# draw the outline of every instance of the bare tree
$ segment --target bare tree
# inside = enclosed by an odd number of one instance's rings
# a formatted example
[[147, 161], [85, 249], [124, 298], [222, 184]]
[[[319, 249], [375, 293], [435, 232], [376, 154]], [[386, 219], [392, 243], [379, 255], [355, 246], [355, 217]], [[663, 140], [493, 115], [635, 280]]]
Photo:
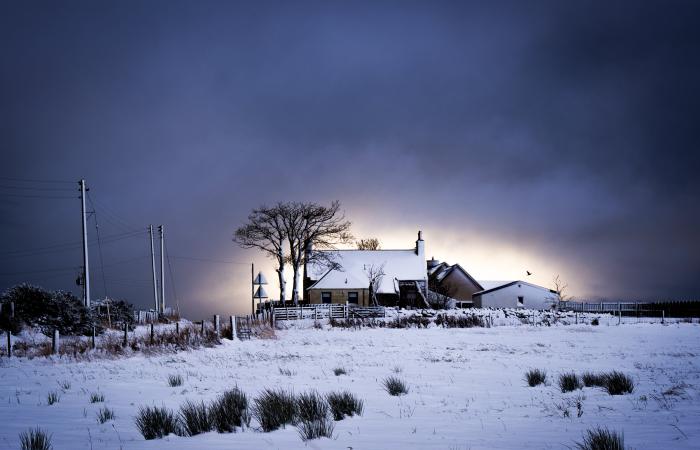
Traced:
[[380, 241], [376, 238], [369, 238], [365, 239], [361, 239], [357, 241], [357, 249], [360, 250], [372, 250], [372, 251], [380, 249]]
[[563, 282], [558, 274], [553, 278], [554, 289], [558, 297], [558, 301], [567, 301], [571, 297], [565, 294], [568, 287], [568, 283]]
[[284, 205], [278, 204], [273, 207], [262, 206], [252, 211], [248, 218], [248, 223], [238, 228], [234, 234], [233, 241], [245, 248], [255, 248], [260, 250], [277, 262], [278, 267], [277, 270], [280, 288], [280, 300], [284, 302], [286, 295], [286, 283], [284, 279], [284, 266], [288, 259], [284, 256], [285, 231], [286, 231], [283, 220]]
[[296, 305], [299, 299], [299, 277], [301, 265], [313, 262], [331, 267], [337, 264], [334, 260], [334, 252], [306, 252], [310, 247], [323, 250], [334, 250], [338, 244], [352, 242], [352, 236], [349, 231], [351, 223], [347, 220], [341, 211], [339, 202], [335, 201], [328, 207], [312, 203], [291, 203], [286, 205], [284, 220], [293, 271], [293, 286], [292, 297]]
[[375, 265], [365, 266], [364, 271], [368, 279], [369, 283], [370, 297], [374, 306], [378, 306], [379, 304], [377, 297], [377, 294], [384, 276], [385, 276], [385, 270], [384, 272], [385, 263], [381, 263], [383, 264], [377, 266]]

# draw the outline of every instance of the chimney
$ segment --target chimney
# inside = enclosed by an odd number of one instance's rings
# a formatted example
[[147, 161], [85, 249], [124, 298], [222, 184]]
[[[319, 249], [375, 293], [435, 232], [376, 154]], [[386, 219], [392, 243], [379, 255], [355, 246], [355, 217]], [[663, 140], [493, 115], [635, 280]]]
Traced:
[[440, 261], [435, 259], [434, 257], [431, 257], [431, 259], [427, 261], [427, 268], [428, 270], [436, 267], [440, 264]]
[[416, 246], [415, 250], [416, 254], [417, 255], [422, 258], [425, 258], [424, 243], [423, 239], [422, 238], [422, 231], [418, 230], [418, 238], [416, 242]]

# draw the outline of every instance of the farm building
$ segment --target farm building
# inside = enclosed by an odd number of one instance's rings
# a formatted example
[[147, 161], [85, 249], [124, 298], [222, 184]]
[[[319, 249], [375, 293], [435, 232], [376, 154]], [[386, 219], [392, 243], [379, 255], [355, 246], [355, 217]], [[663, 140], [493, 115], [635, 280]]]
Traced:
[[[332, 303], [337, 304], [356, 304], [362, 306], [373, 306], [370, 290], [370, 273], [381, 269], [383, 274], [377, 284], [377, 298], [380, 304], [391, 306], [426, 306], [427, 282], [425, 255], [425, 243], [419, 230], [415, 248], [391, 250], [309, 250], [328, 253], [322, 260], [331, 260], [333, 264], [314, 262], [307, 263], [305, 268], [304, 287], [305, 299], [312, 304]], [[313, 261], [317, 258], [307, 258]]]
[[427, 261], [427, 270], [429, 282], [429, 289], [434, 292], [441, 294], [456, 300], [456, 307], [469, 307], [473, 306], [472, 294], [484, 290], [484, 287], [467, 272], [461, 265], [457, 264], [450, 265], [444, 262], [440, 262], [433, 257]]
[[473, 303], [475, 307], [506, 308], [520, 308], [540, 310], [550, 309], [558, 299], [556, 291], [519, 280], [508, 282], [480, 282], [488, 288], [472, 294]]

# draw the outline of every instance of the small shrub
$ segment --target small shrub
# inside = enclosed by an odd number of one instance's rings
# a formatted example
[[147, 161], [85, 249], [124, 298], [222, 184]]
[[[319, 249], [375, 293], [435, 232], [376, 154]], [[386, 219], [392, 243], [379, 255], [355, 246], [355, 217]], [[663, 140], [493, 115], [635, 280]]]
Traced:
[[211, 431], [213, 427], [212, 419], [209, 413], [209, 410], [203, 402], [198, 403], [187, 401], [180, 408], [180, 418], [185, 434], [189, 436], [197, 435], [206, 432]]
[[97, 415], [97, 419], [98, 423], [103, 424], [108, 421], [113, 419], [114, 421], [115, 417], [114, 411], [106, 407], [102, 407], [98, 412]]
[[598, 326], [599, 324], [599, 319], [597, 318], [595, 318], [591, 320], [591, 325], [594, 326]]
[[213, 426], [219, 433], [230, 432], [234, 432], [237, 427], [249, 426], [250, 420], [249, 404], [246, 394], [237, 388], [224, 392], [218, 399], [214, 401], [210, 408], [211, 419]]
[[301, 420], [297, 427], [301, 438], [305, 441], [322, 437], [332, 438], [334, 427], [334, 422], [327, 416], [321, 419], [311, 421]]
[[341, 367], [337, 367], [333, 369], [335, 376], [346, 375], [347, 373], [345, 368]]
[[50, 450], [53, 448], [51, 442], [51, 436], [37, 427], [37, 428], [27, 430], [27, 431], [20, 433], [19, 437], [21, 450]]
[[55, 391], [51, 391], [47, 396], [47, 401], [48, 405], [52, 405], [59, 402], [60, 400], [60, 395]]
[[407, 394], [409, 390], [405, 382], [397, 377], [391, 376], [386, 378], [383, 382], [384, 389], [392, 396], [397, 396]]
[[573, 390], [581, 389], [582, 385], [580, 379], [575, 373], [571, 372], [559, 375], [558, 383], [560, 388], [563, 393], [568, 392], [575, 391]]
[[362, 415], [363, 409], [363, 401], [359, 399], [354, 395], [348, 391], [341, 392], [333, 392], [328, 394], [326, 398], [334, 419], [337, 421], [341, 420], [347, 416]]
[[161, 438], [170, 434], [182, 435], [182, 431], [176, 416], [172, 411], [164, 407], [140, 407], [135, 420], [137, 428], [146, 440]]
[[273, 431], [288, 424], [294, 424], [296, 417], [296, 400], [293, 393], [282, 390], [265, 389], [254, 401], [253, 414], [260, 424], [263, 431], [268, 432]]
[[620, 395], [633, 392], [634, 388], [634, 383], [631, 377], [621, 372], [613, 371], [604, 375], [604, 387], [609, 395]]
[[168, 383], [170, 387], [177, 387], [182, 385], [183, 381], [182, 376], [178, 374], [174, 374], [176, 375], [169, 375], [168, 378]]
[[533, 387], [545, 383], [547, 374], [545, 370], [535, 369], [528, 370], [525, 375], [525, 378], [529, 386]]
[[603, 387], [605, 383], [605, 378], [604, 374], [595, 374], [590, 372], [586, 372], [582, 374], [581, 379], [583, 383], [586, 387]]
[[100, 393], [91, 393], [90, 396], [90, 403], [97, 403], [104, 402], [105, 399], [104, 394]]
[[624, 450], [624, 438], [622, 434], [618, 434], [614, 431], [610, 431], [606, 428], [597, 428], [592, 430], [588, 430], [584, 436], [583, 442], [576, 444], [576, 448], [580, 450]]
[[296, 400], [296, 410], [298, 418], [303, 421], [311, 421], [323, 419], [329, 415], [329, 408], [323, 396], [314, 391], [310, 391], [312, 392], [300, 394]]

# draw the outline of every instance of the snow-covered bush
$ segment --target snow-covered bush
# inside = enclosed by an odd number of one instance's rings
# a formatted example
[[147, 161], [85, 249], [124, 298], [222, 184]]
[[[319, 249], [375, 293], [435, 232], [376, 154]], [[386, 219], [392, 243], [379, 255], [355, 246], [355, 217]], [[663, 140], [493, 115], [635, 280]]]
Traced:
[[19, 435], [20, 443], [20, 450], [52, 450], [51, 435], [49, 435], [38, 427], [36, 428], [27, 430]]
[[383, 386], [386, 392], [393, 396], [398, 396], [402, 395], [407, 394], [409, 390], [407, 384], [401, 379], [394, 376], [390, 376], [383, 380]]
[[581, 377], [581, 380], [586, 387], [603, 387], [605, 383], [605, 374], [598, 374], [590, 372], [584, 372]]
[[348, 391], [344, 391], [340, 392], [332, 392], [327, 394], [326, 398], [331, 410], [334, 420], [338, 421], [347, 416], [362, 415], [363, 411], [363, 401], [359, 399], [353, 394]]
[[213, 430], [213, 423], [207, 405], [203, 402], [198, 403], [190, 401], [186, 401], [180, 408], [180, 419], [185, 435], [192, 436], [207, 432]]
[[248, 399], [245, 393], [236, 387], [225, 392], [213, 402], [210, 408], [210, 413], [214, 428], [220, 433], [233, 432], [238, 427], [249, 426], [250, 422], [250, 415]]
[[288, 424], [294, 424], [297, 416], [296, 409], [297, 402], [293, 393], [285, 391], [281, 389], [276, 390], [272, 389], [265, 389], [254, 401], [253, 414], [260, 424], [263, 431], [268, 432], [273, 431]]
[[297, 427], [301, 437], [304, 441], [321, 437], [331, 437], [334, 429], [334, 425], [330, 415], [329, 407], [324, 397], [314, 391], [306, 393], [301, 393], [296, 400], [297, 415], [298, 423]]
[[547, 375], [545, 370], [535, 369], [528, 370], [525, 375], [525, 378], [529, 386], [532, 387], [545, 383]]
[[582, 388], [582, 384], [578, 376], [573, 372], [560, 374], [558, 380], [558, 384], [560, 388], [562, 393], [570, 392]]
[[[86, 335], [92, 332], [93, 320], [91, 313], [72, 293], [60, 291], [48, 291], [42, 288], [25, 284], [20, 284], [9, 289], [0, 296], [0, 301], [3, 305], [3, 327], [12, 329], [23, 324], [30, 327], [39, 327], [44, 334], [51, 335], [56, 328], [63, 335]], [[11, 303], [14, 303], [15, 319], [9, 319], [6, 315], [9, 311]]]
[[172, 375], [168, 375], [168, 385], [171, 387], [177, 387], [182, 385], [183, 381], [182, 376], [178, 374], [170, 374]]
[[604, 375], [604, 386], [609, 395], [620, 395], [633, 392], [634, 388], [634, 382], [631, 377], [621, 372], [613, 371]]
[[610, 431], [606, 428], [595, 428], [586, 432], [583, 442], [576, 444], [576, 448], [580, 450], [625, 450], [623, 435], [614, 431]]
[[164, 407], [141, 407], [136, 415], [135, 423], [139, 431], [146, 440], [161, 438], [170, 434], [182, 435], [183, 434], [177, 417], [174, 412]]
[[103, 424], [108, 421], [113, 419], [114, 421], [115, 417], [114, 411], [106, 407], [104, 407], [99, 409], [97, 413], [97, 419], [98, 423]]

